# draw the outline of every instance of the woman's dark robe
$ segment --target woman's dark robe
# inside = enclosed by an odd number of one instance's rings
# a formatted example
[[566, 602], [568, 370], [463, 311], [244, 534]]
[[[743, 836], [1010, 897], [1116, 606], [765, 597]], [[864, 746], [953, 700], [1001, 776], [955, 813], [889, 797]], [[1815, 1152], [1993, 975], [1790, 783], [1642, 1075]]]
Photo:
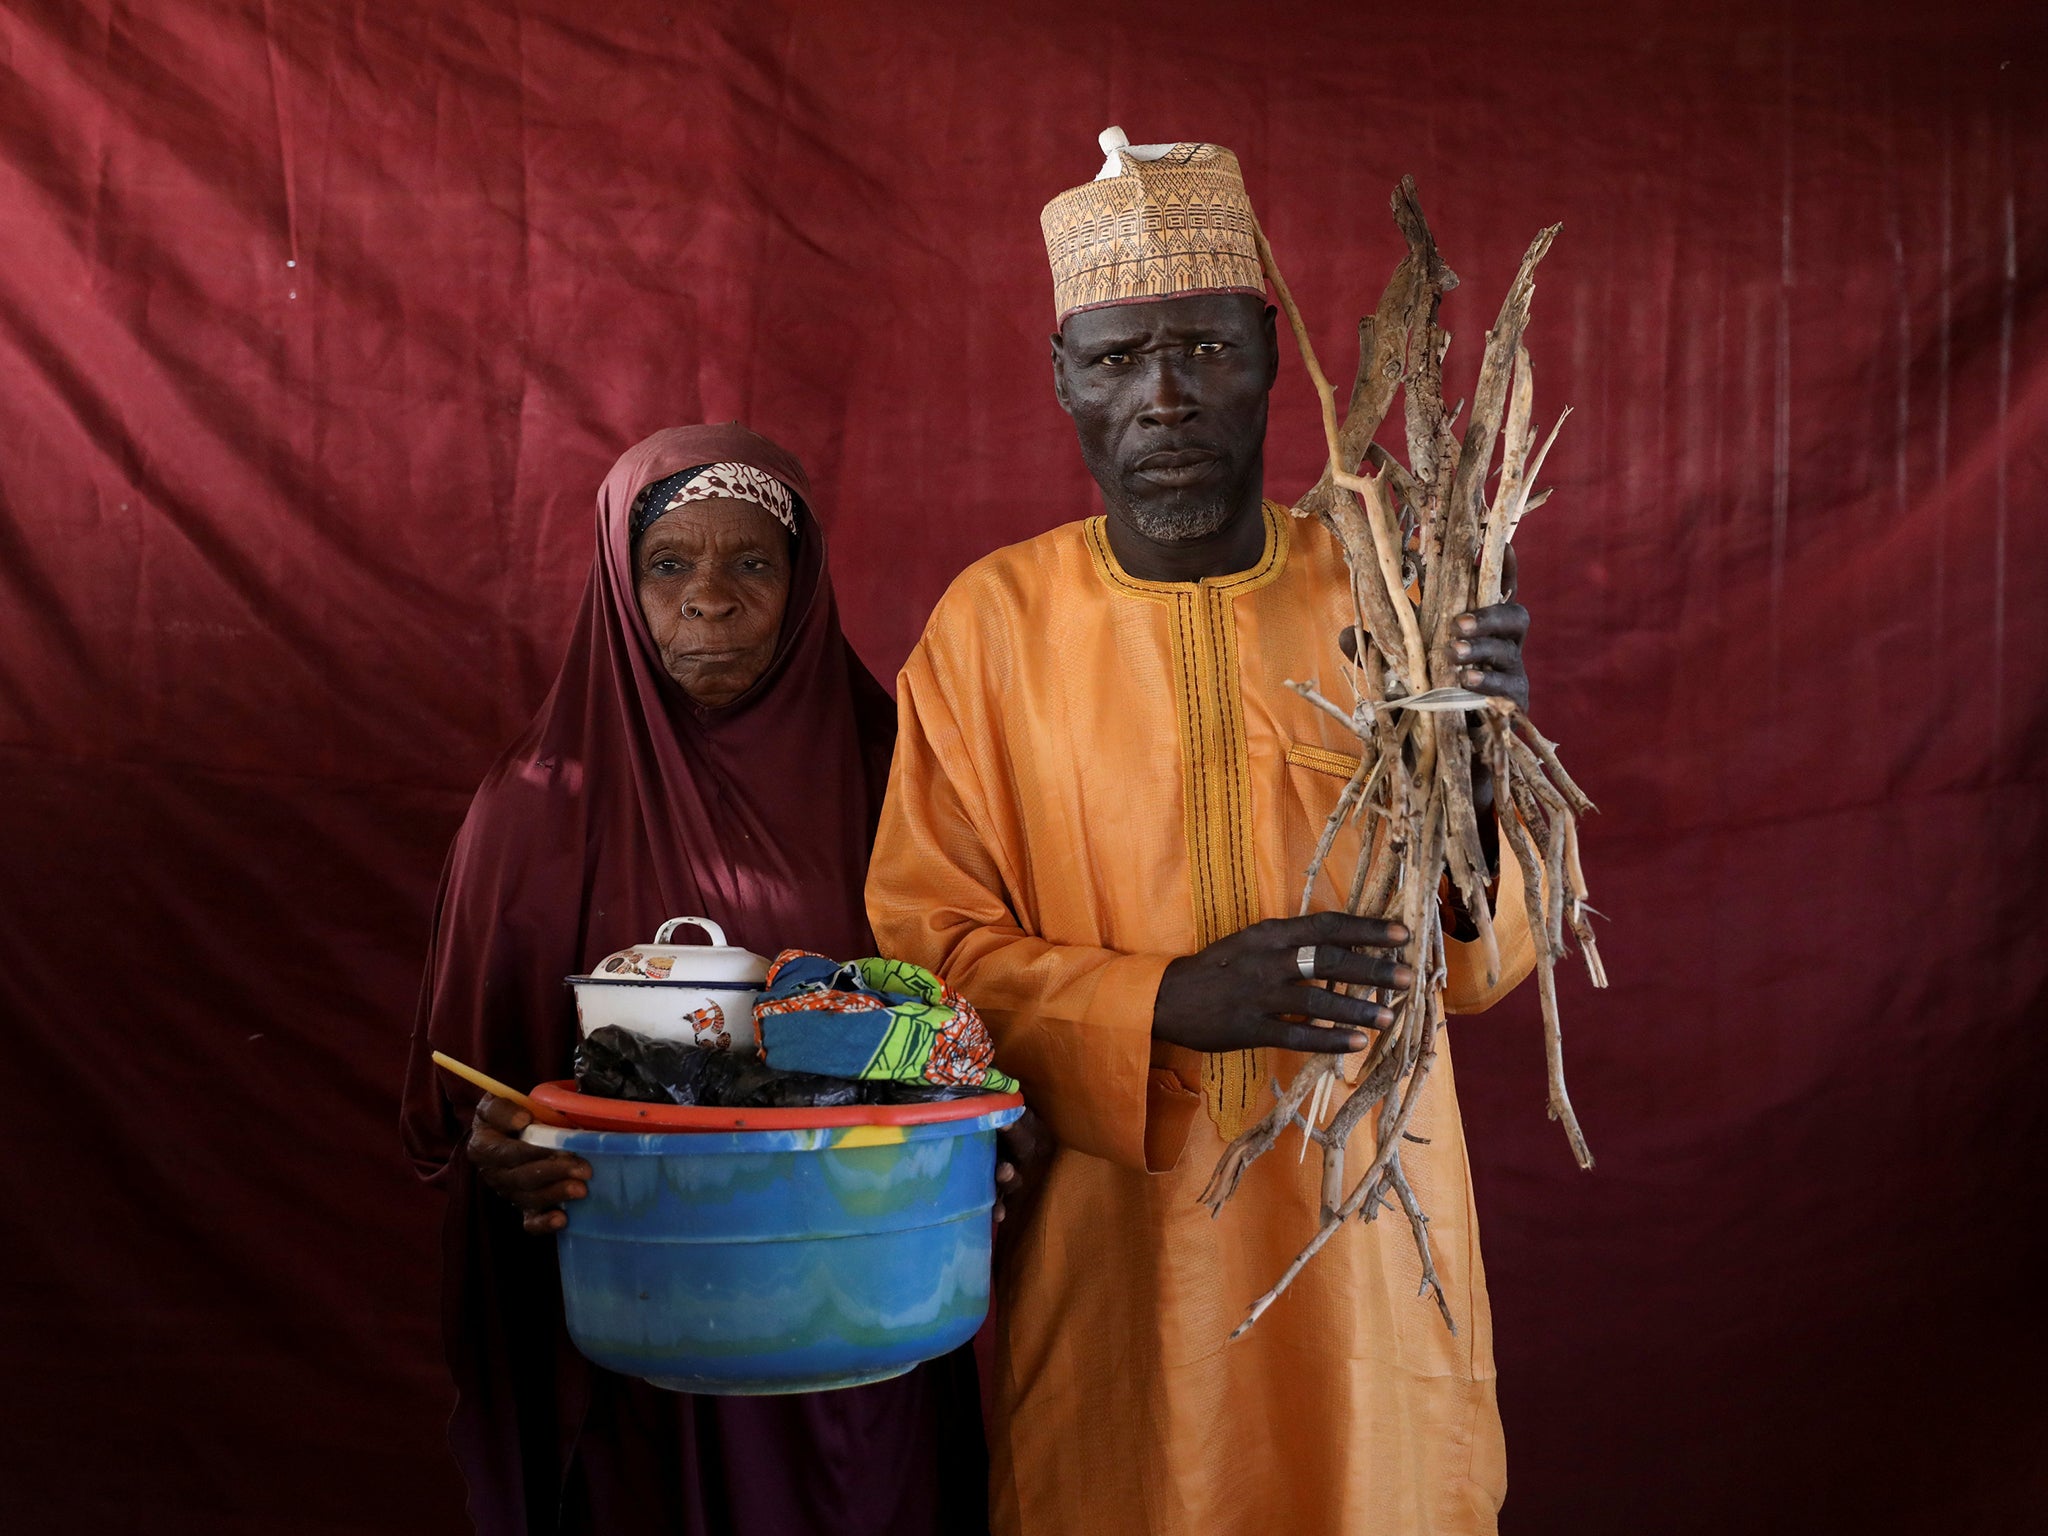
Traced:
[[447, 861], [401, 1119], [407, 1148], [424, 1176], [447, 1189], [443, 1326], [459, 1398], [449, 1431], [481, 1536], [590, 1531], [611, 1535], [950, 1533], [985, 1528], [985, 1460], [971, 1359], [965, 1350], [892, 1381], [830, 1393], [762, 1398], [685, 1397], [598, 1369], [577, 1354], [565, 1333], [554, 1242], [524, 1234], [517, 1210], [481, 1186], [461, 1150], [477, 1096], [430, 1065], [436, 1048], [520, 1087], [567, 1074], [577, 1030], [565, 978], [684, 914], [715, 918], [733, 943], [768, 954], [794, 946], [845, 957], [873, 952], [861, 892], [895, 729], [892, 703], [840, 633], [818, 524], [803, 512], [781, 641], [768, 671], [742, 698], [715, 710], [694, 705], [664, 670], [636, 600], [629, 521], [636, 493], [650, 483], [699, 464], [741, 461], [771, 474], [808, 503], [802, 467], [770, 441], [736, 425], [660, 431], [622, 456], [598, 493], [597, 556], [562, 670], [535, 720], [485, 778]]

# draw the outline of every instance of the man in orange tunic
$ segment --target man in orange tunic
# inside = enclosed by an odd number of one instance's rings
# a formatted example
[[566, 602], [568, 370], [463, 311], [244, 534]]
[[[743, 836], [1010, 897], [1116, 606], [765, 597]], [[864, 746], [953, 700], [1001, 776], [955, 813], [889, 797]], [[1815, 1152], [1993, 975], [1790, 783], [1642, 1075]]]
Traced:
[[[1337, 635], [1353, 619], [1347, 571], [1332, 536], [1262, 497], [1262, 444], [1278, 349], [1235, 157], [1212, 145], [1126, 147], [1117, 134], [1102, 176], [1046, 209], [1060, 330], [1052, 339], [1055, 385], [1108, 510], [978, 561], [943, 598], [899, 680], [900, 737], [867, 893], [882, 951], [938, 969], [976, 1003], [1059, 1145], [999, 1283], [992, 1503], [997, 1536], [1313, 1536], [1493, 1532], [1506, 1485], [1487, 1303], [1452, 1070], [1443, 1046], [1402, 1157], [1424, 1210], [1456, 1335], [1419, 1294], [1420, 1266], [1404, 1220], [1348, 1223], [1244, 1340], [1226, 1338], [1319, 1224], [1320, 1168], [1287, 1145], [1254, 1163], [1233, 1201], [1213, 1220], [1196, 1198], [1228, 1140], [1262, 1112], [1269, 1077], [1295, 1072], [1306, 1049], [1357, 1051], [1384, 1010], [1303, 979], [1404, 985], [1396, 926], [1340, 914], [1357, 833], [1340, 838], [1306, 919], [1294, 917], [1316, 837], [1356, 761], [1356, 741], [1282, 684], [1335, 671]], [[1477, 1012], [1525, 976], [1533, 959], [1512, 859], [1496, 905], [1501, 966], [1490, 988], [1475, 944], [1448, 943], [1448, 1009]], [[1457, 646], [1467, 686], [1527, 702], [1519, 646], [1528, 616], [1512, 604], [1466, 616]]]

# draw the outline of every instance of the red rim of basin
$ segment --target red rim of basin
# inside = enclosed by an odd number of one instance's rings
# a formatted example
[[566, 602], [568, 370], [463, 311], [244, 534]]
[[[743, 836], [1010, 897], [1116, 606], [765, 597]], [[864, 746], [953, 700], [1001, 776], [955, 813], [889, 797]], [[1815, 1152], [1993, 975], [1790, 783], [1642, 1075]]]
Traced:
[[1024, 1105], [1021, 1093], [985, 1093], [948, 1101], [895, 1105], [865, 1105], [788, 1109], [744, 1109], [665, 1105], [583, 1095], [572, 1078], [543, 1083], [532, 1090], [532, 1098], [577, 1129], [640, 1132], [725, 1132], [739, 1130], [786, 1130], [839, 1128], [865, 1125], [910, 1126], [963, 1120]]

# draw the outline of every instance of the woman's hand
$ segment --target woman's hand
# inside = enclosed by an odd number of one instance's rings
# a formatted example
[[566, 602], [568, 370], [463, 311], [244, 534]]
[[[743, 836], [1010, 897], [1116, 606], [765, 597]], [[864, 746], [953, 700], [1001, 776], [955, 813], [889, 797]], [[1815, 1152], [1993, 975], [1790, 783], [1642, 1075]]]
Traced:
[[478, 1103], [465, 1153], [487, 1186], [523, 1211], [523, 1227], [529, 1234], [544, 1235], [561, 1231], [567, 1220], [560, 1208], [564, 1201], [585, 1198], [591, 1171], [587, 1163], [573, 1155], [526, 1143], [518, 1137], [532, 1117], [510, 1102], [486, 1094]]

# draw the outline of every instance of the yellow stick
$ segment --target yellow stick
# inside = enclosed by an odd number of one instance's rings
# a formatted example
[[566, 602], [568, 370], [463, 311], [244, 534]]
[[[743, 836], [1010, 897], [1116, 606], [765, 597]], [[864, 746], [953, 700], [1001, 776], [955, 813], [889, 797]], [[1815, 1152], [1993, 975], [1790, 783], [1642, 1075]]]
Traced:
[[525, 1111], [537, 1122], [558, 1127], [570, 1127], [570, 1122], [527, 1095], [488, 1075], [439, 1051], [434, 1051], [431, 1058], [437, 1065], [490, 1094], [513, 1103]]

